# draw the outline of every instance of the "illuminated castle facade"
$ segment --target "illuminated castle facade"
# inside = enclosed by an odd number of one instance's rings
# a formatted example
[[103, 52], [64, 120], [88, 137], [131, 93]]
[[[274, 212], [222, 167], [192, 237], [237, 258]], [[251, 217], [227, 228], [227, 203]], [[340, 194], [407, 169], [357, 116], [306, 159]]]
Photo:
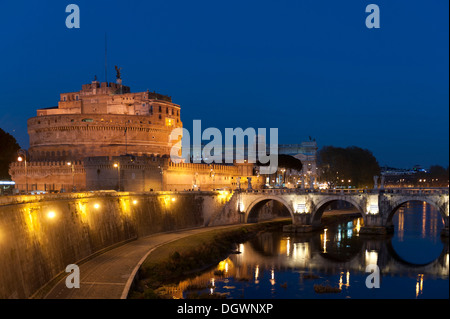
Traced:
[[174, 128], [183, 126], [180, 117], [180, 106], [173, 103], [170, 97], [155, 93], [148, 92], [131, 93], [129, 87], [111, 83], [101, 83], [94, 81], [90, 84], [82, 85], [82, 91], [60, 94], [60, 100], [57, 107], [36, 110], [38, 116], [28, 119], [28, 131], [30, 138], [29, 156], [31, 160], [44, 161], [54, 161], [81, 160], [87, 156], [116, 156], [122, 154], [147, 155], [160, 155], [169, 154], [174, 144], [169, 141], [169, 135]]
[[[182, 127], [180, 105], [173, 103], [171, 97], [153, 92], [144, 92], [132, 93], [129, 87], [122, 85], [122, 81], [118, 76], [117, 83], [112, 83], [93, 81], [89, 84], [82, 85], [81, 91], [60, 94], [58, 106], [37, 110], [37, 116], [28, 120], [28, 132], [30, 139], [30, 146], [23, 162], [14, 162], [10, 167], [10, 173], [19, 190], [69, 191], [73, 189], [79, 191], [90, 190], [117, 189], [129, 191], [170, 190], [198, 189], [205, 190], [224, 187], [236, 188], [239, 184], [243, 187], [253, 174], [253, 167], [249, 165], [210, 165], [202, 164], [172, 163], [169, 156], [172, 150], [181, 154], [181, 150], [176, 148], [181, 137], [177, 140], [171, 140], [170, 135], [173, 129]], [[253, 183], [257, 185], [259, 178], [255, 176]]]

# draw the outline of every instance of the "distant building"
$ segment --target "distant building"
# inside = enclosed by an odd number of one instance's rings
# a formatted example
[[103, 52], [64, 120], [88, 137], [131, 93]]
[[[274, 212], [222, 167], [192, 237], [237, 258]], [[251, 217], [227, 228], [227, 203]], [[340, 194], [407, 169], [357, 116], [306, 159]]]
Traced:
[[302, 170], [296, 178], [296, 182], [299, 187], [312, 188], [310, 187], [318, 188], [318, 179], [317, 156], [317, 152], [318, 150], [317, 143], [314, 139], [309, 141], [303, 142], [299, 144], [283, 144], [279, 146], [279, 153], [293, 156], [301, 161], [303, 165]]
[[437, 175], [432, 173], [430, 169], [423, 169], [420, 165], [416, 165], [410, 169], [406, 169], [387, 167], [381, 167], [381, 174], [384, 179], [384, 186], [387, 188], [398, 188], [417, 187], [421, 188], [434, 187], [448, 187], [449, 180], [448, 176], [442, 175]]

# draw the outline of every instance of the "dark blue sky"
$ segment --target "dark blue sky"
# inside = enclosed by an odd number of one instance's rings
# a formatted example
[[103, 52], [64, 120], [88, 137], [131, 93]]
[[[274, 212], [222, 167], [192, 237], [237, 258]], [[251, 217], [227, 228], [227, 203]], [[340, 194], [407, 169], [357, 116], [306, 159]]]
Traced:
[[[0, 71], [0, 127], [14, 135], [23, 147], [29, 147], [25, 121], [36, 114], [35, 109], [57, 105], [60, 93], [80, 90], [82, 84], [91, 82], [95, 76], [104, 81], [104, 34], [108, 35], [108, 81], [115, 81], [114, 65], [121, 65], [123, 82], [135, 92], [149, 90], [172, 96], [174, 102], [181, 105], [183, 125], [190, 130], [193, 119], [202, 119], [202, 127], [216, 127], [224, 131], [224, 127], [279, 127], [279, 143], [299, 143], [313, 136], [320, 146], [331, 145], [344, 147], [354, 145], [371, 150], [382, 165], [410, 167], [418, 163], [426, 167], [433, 164], [448, 165], [449, 161], [449, 4], [448, 0], [337, 1], [333, 0], [247, 1], [184, 1], [161, 0], [157, 1], [89, 1], [85, 0], [29, 1], [16, 0], [0, 3], [1, 66]], [[381, 29], [368, 29], [365, 25], [365, 6], [371, 3], [379, 5], [381, 12]], [[71, 3], [79, 5], [81, 13], [81, 29], [67, 29], [65, 7]]]

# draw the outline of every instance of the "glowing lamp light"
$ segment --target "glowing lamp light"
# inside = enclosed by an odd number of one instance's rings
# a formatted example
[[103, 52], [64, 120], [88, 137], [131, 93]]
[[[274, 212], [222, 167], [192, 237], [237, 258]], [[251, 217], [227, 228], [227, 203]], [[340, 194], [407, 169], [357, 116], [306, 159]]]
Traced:
[[51, 211], [47, 213], [47, 217], [50, 219], [54, 219], [56, 217], [56, 213], [53, 211]]
[[378, 259], [378, 252], [373, 250], [368, 251], [367, 249], [365, 252], [365, 259], [366, 265], [371, 265], [369, 264], [377, 265]]
[[301, 214], [306, 213], [306, 204], [298, 204], [296, 210], [296, 212]]
[[94, 207], [95, 209], [99, 209], [100, 208], [100, 204], [96, 203], [95, 202]]
[[17, 160], [20, 162], [24, 161], [23, 160], [23, 157], [19, 156]]
[[171, 198], [172, 202], [175, 202], [177, 200], [175, 199], [177, 198], [173, 197]]
[[133, 204], [136, 205], [137, 205], [138, 201], [137, 200], [133, 200]]
[[379, 210], [378, 212], [378, 205], [370, 205], [369, 212], [369, 214], [375, 215], [378, 214]]

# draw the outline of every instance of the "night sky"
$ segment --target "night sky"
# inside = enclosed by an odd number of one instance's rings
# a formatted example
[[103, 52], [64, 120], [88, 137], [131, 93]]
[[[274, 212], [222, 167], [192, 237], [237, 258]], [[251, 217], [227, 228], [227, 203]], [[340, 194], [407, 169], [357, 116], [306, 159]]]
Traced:
[[[79, 91], [82, 84], [90, 83], [96, 74], [100, 82], [105, 80], [104, 57], [105, 31], [108, 39], [108, 81], [115, 81], [114, 64], [122, 67], [123, 84], [130, 86], [133, 93], [148, 90], [172, 96], [174, 103], [181, 104], [183, 125], [190, 130], [194, 119], [201, 119], [203, 128], [216, 127], [223, 131], [227, 127], [279, 128], [279, 144], [299, 143], [313, 137], [320, 147], [327, 145], [346, 147], [354, 145], [371, 150], [381, 165], [409, 168], [416, 164], [426, 167], [435, 164], [449, 166], [449, 0], [379, 0], [361, 1], [311, 0], [269, 1], [265, 0], [151, 1], [88, 1], [84, 0], [30, 1], [15, 0], [0, 2], [0, 35], [1, 39], [0, 64], [0, 127], [15, 136], [22, 147], [28, 148], [27, 119], [36, 115], [36, 108], [56, 106], [61, 92]], [[381, 12], [381, 29], [367, 29], [365, 7], [371, 3], [378, 4]], [[66, 16], [65, 7], [71, 3], [77, 4], [81, 12], [79, 29], [68, 29], [65, 24]]]

